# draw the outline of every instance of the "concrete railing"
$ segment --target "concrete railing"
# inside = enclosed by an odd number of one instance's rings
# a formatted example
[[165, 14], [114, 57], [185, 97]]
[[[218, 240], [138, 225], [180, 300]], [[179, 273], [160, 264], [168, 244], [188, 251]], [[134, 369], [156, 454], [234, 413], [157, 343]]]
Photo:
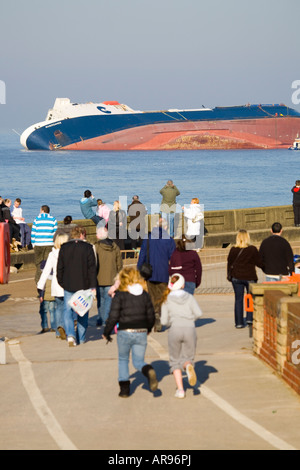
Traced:
[[[275, 206], [273, 207], [264, 207], [245, 209], [210, 211], [205, 211], [205, 215], [204, 222], [205, 226], [204, 249], [222, 249], [227, 247], [231, 244], [235, 243], [236, 234], [239, 229], [245, 229], [249, 231], [252, 244], [258, 244], [270, 234], [271, 225], [275, 222], [279, 222], [283, 225], [284, 231], [284, 236], [292, 243], [300, 242], [300, 229], [294, 226], [293, 210], [292, 206]], [[89, 219], [79, 219], [72, 222], [86, 227], [87, 235], [87, 240], [93, 244], [96, 240], [96, 228], [94, 223]], [[32, 262], [30, 253], [16, 253], [11, 255], [11, 264], [15, 266]], [[148, 226], [150, 229], [157, 223], [158, 217], [158, 213], [148, 217]], [[182, 233], [183, 219], [179, 216], [178, 234]], [[130, 239], [125, 244], [126, 249], [130, 249]]]

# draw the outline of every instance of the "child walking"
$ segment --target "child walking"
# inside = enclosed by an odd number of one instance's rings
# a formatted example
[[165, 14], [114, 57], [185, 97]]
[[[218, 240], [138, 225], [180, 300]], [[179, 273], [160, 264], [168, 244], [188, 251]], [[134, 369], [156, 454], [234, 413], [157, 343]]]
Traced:
[[133, 366], [138, 370], [148, 379], [150, 391], [154, 391], [158, 388], [158, 383], [155, 372], [152, 366], [147, 364], [144, 359], [147, 345], [147, 337], [154, 325], [155, 319], [154, 311], [150, 297], [146, 290], [146, 283], [141, 277], [137, 269], [129, 267], [124, 267], [119, 274], [119, 286], [113, 298], [110, 311], [103, 334], [104, 338], [111, 342], [110, 332], [111, 333], [116, 324], [118, 324], [117, 336], [119, 377], [118, 377], [120, 388], [119, 397], [128, 397], [130, 393], [129, 366], [129, 357], [131, 351]]
[[161, 317], [161, 321], [162, 325], [170, 326], [168, 337], [169, 355], [170, 370], [173, 374], [177, 388], [175, 395], [176, 398], [185, 398], [182, 375], [182, 370], [186, 371], [188, 377], [188, 381], [191, 386], [195, 386], [197, 382], [197, 378], [194, 368], [194, 359], [197, 340], [195, 326], [195, 319], [202, 317], [202, 312], [194, 296], [183, 290], [186, 281], [181, 274], [176, 273], [170, 277], [168, 285], [162, 300]]

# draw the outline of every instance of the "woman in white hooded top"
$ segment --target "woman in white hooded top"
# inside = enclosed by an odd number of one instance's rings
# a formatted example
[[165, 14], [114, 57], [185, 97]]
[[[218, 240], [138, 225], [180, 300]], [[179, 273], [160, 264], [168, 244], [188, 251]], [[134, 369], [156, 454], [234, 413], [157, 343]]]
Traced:
[[[57, 264], [59, 253], [60, 247], [69, 240], [69, 236], [65, 233], [61, 233], [56, 235], [54, 242], [54, 246], [48, 256], [46, 263], [39, 280], [37, 286], [37, 290], [44, 291], [46, 283], [49, 278], [51, 279], [51, 294], [55, 299], [55, 312], [56, 336], [62, 339], [66, 339], [64, 327], [63, 316], [64, 294], [64, 289], [58, 284], [57, 277]], [[42, 301], [43, 294], [41, 294], [41, 299]]]
[[203, 210], [203, 206], [199, 204], [199, 198], [192, 198], [190, 206], [183, 206], [184, 216], [187, 222], [187, 228], [185, 229], [185, 233], [188, 238], [195, 243], [195, 248], [201, 248], [203, 244], [204, 226], [202, 231], [201, 223], [203, 224], [204, 215]]
[[184, 278], [181, 274], [177, 273], [170, 277], [169, 284], [164, 296], [161, 308], [161, 325], [170, 326], [168, 337], [170, 370], [173, 374], [177, 388], [175, 395], [176, 398], [184, 398], [185, 394], [183, 386], [182, 374], [182, 370], [186, 371], [189, 383], [192, 387], [196, 385], [197, 379], [194, 368], [194, 358], [196, 350], [197, 336], [196, 338], [195, 319], [202, 317], [202, 312], [194, 296], [183, 290], [185, 282]]

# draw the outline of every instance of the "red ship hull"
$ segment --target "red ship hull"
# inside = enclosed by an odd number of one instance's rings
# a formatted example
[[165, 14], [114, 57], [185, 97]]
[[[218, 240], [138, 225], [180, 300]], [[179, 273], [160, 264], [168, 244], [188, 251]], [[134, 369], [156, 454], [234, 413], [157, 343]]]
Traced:
[[200, 121], [194, 122], [190, 121], [161, 124], [154, 124], [120, 131], [71, 144], [64, 147], [65, 150], [175, 150], [181, 149], [185, 150], [212, 149], [266, 149], [289, 148], [291, 143], [300, 131], [300, 119], [295, 117], [287, 117], [283, 119], [271, 117], [262, 119], [211, 121]]

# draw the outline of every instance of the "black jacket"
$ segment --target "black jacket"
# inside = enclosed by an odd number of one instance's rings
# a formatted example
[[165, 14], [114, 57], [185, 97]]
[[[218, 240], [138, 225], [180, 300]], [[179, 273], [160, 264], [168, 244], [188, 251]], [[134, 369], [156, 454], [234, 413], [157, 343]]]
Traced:
[[300, 204], [300, 188], [296, 186], [294, 186], [291, 191], [292, 191], [293, 195], [293, 205], [295, 205], [299, 206]]
[[231, 273], [232, 277], [241, 280], [249, 280], [257, 281], [256, 266], [262, 268], [262, 262], [261, 257], [256, 247], [251, 245], [243, 249], [236, 247], [232, 247], [229, 253], [227, 263], [227, 272], [232, 266]]
[[291, 247], [288, 241], [284, 238], [279, 235], [271, 235], [271, 236], [262, 241], [259, 251], [262, 259], [262, 268], [265, 274], [270, 275], [290, 275], [294, 271], [294, 267], [293, 252]]
[[145, 291], [140, 295], [134, 295], [128, 292], [117, 291], [112, 301], [109, 317], [107, 320], [103, 335], [107, 337], [111, 332], [115, 325], [119, 322], [118, 330], [130, 329], [147, 329], [150, 333], [155, 321], [155, 316], [153, 306], [149, 294]]
[[0, 205], [0, 222], [4, 222], [5, 220], [3, 217], [3, 208], [8, 207], [4, 204], [3, 200], [2, 203]]
[[57, 267], [57, 278], [58, 282], [66, 291], [73, 292], [83, 289], [96, 288], [97, 284], [96, 261], [94, 250], [92, 245], [84, 240], [74, 239], [62, 245], [60, 249]]

